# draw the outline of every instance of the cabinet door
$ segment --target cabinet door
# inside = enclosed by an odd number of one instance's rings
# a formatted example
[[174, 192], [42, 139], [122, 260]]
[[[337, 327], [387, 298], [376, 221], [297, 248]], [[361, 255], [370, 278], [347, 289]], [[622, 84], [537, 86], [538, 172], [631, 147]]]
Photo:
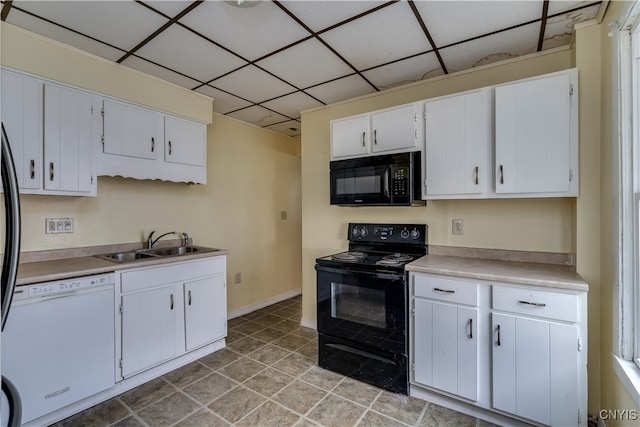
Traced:
[[122, 377], [127, 377], [142, 370], [177, 356], [176, 348], [178, 332], [177, 327], [178, 300], [175, 285], [122, 296]]
[[572, 139], [576, 139], [578, 135], [572, 135], [572, 82], [569, 73], [497, 87], [495, 91], [496, 156], [496, 192], [521, 194], [532, 193], [570, 193], [572, 176], [578, 172], [572, 170], [572, 149], [577, 151], [577, 145], [573, 148]]
[[427, 196], [440, 196], [445, 195], [460, 196], [485, 193], [485, 178], [488, 159], [485, 159], [485, 153], [488, 142], [486, 135], [488, 123], [488, 112], [485, 108], [485, 95], [482, 90], [469, 93], [425, 102], [425, 130], [426, 148], [425, 152], [426, 178], [426, 187], [425, 192]]
[[105, 100], [103, 104], [103, 149], [104, 153], [148, 159], [156, 159], [160, 141], [158, 133], [158, 125], [162, 117], [158, 112], [127, 104], [109, 100]]
[[190, 351], [215, 340], [226, 336], [226, 288], [224, 274], [184, 283], [185, 318], [186, 338], [186, 351]]
[[2, 120], [12, 151], [20, 190], [27, 189], [40, 189], [42, 185], [42, 127], [43, 119], [42, 114], [43, 84], [39, 81], [3, 70], [1, 77]]
[[414, 378], [416, 382], [473, 400], [477, 400], [478, 352], [477, 327], [477, 309], [418, 299], [414, 299], [414, 320], [413, 329], [414, 353], [413, 358]]
[[412, 150], [418, 147], [418, 104], [409, 104], [394, 108], [372, 113], [371, 117], [372, 139], [372, 152], [381, 152], [395, 150]]
[[51, 84], [45, 84], [44, 91], [44, 189], [49, 190], [55, 190], [73, 192], [91, 192], [93, 179], [92, 136], [92, 106], [91, 97], [88, 93], [82, 92]]
[[331, 121], [331, 159], [368, 154], [370, 149], [370, 116], [368, 114]]
[[198, 166], [206, 166], [206, 126], [199, 123], [182, 119], [175, 117], [165, 116], [164, 122], [165, 128], [165, 161], [175, 163]]
[[515, 329], [515, 317], [494, 313], [492, 316], [492, 376], [493, 380], [492, 387], [492, 393], [493, 407], [509, 413], [516, 414], [516, 352]]

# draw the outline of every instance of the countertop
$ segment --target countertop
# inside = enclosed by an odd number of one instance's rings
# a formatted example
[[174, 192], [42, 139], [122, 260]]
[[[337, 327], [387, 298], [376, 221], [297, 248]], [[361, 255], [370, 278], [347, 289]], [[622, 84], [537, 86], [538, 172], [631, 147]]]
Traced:
[[[115, 252], [119, 250], [110, 246], [104, 248], [102, 252], [94, 247], [85, 250], [91, 255], [83, 256], [64, 257], [60, 258], [52, 254], [50, 259], [44, 259], [36, 261], [20, 263], [18, 269], [17, 286], [71, 278], [75, 277], [112, 272], [127, 269], [166, 264], [196, 259], [227, 255], [230, 251], [222, 249], [216, 249], [212, 251], [181, 255], [142, 259], [134, 261], [118, 263], [96, 257], [92, 254]], [[21, 258], [35, 258], [28, 254], [21, 254]], [[82, 253], [81, 248], [72, 250], [74, 254]], [[47, 251], [55, 254], [56, 251]]]
[[441, 255], [427, 255], [406, 265], [406, 270], [412, 272], [427, 273], [488, 281], [520, 284], [579, 291], [588, 291], [588, 285], [575, 271], [572, 266], [562, 265], [488, 259]]

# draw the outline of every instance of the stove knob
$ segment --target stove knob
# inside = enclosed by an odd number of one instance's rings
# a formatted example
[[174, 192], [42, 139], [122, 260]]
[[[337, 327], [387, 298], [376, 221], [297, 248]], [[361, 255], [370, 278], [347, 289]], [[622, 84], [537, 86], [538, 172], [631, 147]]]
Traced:
[[420, 232], [416, 229], [414, 228], [411, 232], [411, 237], [414, 239], [418, 239], [420, 236]]
[[368, 235], [368, 231], [367, 229], [363, 227], [360, 231], [361, 238], [362, 237], [366, 237]]
[[352, 234], [355, 238], [356, 237], [359, 235], [359, 229], [356, 227], [355, 226], [352, 230]]
[[410, 233], [409, 232], [405, 227], [401, 232], [401, 237], [405, 239], [409, 237]]

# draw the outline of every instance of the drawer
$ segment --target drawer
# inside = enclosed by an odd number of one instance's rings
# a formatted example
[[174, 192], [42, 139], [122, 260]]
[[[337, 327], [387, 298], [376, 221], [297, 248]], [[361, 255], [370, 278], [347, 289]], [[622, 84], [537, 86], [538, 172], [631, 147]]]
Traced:
[[127, 271], [121, 272], [121, 292], [124, 293], [136, 291], [157, 286], [173, 283], [178, 283], [198, 278], [222, 274], [226, 274], [226, 257], [215, 257], [148, 267]]
[[461, 280], [440, 276], [413, 274], [413, 292], [414, 296], [460, 304], [478, 306], [478, 283], [471, 281]]
[[578, 302], [578, 296], [575, 294], [515, 287], [510, 287], [494, 285], [493, 288], [492, 305], [493, 309], [503, 311], [558, 320], [572, 322], [577, 322]]

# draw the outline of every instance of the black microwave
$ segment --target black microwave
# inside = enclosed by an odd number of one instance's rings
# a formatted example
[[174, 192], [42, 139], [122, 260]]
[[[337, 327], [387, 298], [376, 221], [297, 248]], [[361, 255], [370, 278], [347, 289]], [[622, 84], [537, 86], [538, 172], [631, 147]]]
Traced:
[[390, 154], [342, 160], [330, 161], [330, 201], [331, 205], [352, 206], [402, 206], [425, 205], [421, 198], [421, 182], [420, 152], [407, 152], [403, 153]]

